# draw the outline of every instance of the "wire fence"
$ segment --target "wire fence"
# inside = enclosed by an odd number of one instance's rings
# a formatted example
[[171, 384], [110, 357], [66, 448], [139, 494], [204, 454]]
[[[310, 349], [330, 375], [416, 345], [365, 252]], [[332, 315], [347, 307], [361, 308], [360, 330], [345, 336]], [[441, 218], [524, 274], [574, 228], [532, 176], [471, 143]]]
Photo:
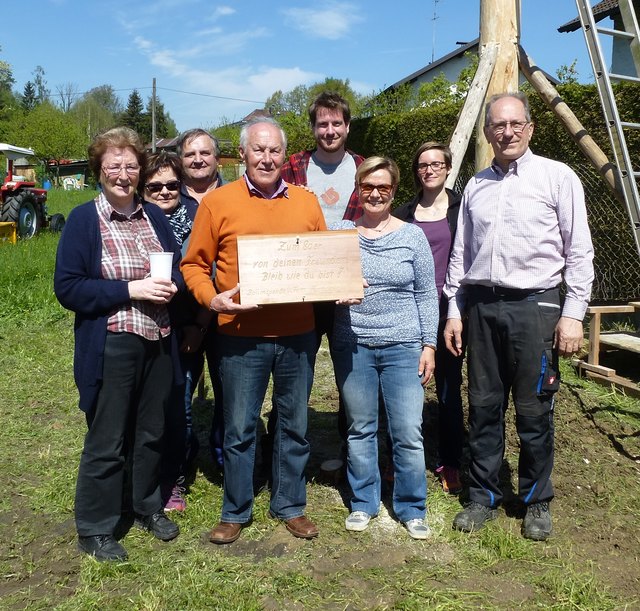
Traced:
[[[594, 267], [595, 275], [592, 291], [591, 304], [618, 302], [627, 302], [640, 299], [640, 255], [636, 248], [629, 215], [624, 205], [617, 201], [593, 167], [589, 163], [570, 164], [583, 183], [594, 249]], [[465, 162], [462, 166], [455, 185], [457, 191], [462, 192], [467, 182], [474, 173], [473, 163]]]

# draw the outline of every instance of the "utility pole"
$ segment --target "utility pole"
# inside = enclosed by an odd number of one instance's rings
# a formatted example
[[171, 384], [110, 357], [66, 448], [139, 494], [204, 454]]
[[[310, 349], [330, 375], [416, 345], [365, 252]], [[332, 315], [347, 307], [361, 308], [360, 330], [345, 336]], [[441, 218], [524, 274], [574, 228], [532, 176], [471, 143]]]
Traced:
[[156, 153], [156, 79], [154, 76], [152, 84], [152, 102], [151, 106], [152, 114], [151, 120], [152, 134], [152, 153]]

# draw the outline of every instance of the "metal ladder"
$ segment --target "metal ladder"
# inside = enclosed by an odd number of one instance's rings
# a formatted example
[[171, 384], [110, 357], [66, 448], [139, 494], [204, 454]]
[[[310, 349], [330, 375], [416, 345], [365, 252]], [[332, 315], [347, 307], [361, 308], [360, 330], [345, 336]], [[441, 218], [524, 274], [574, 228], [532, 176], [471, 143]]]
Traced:
[[[590, 0], [576, 0], [579, 15], [594, 73], [619, 176], [619, 184], [630, 218], [637, 250], [640, 256], [640, 200], [637, 181], [640, 177], [640, 171], [633, 169], [625, 137], [625, 130], [640, 129], [640, 123], [634, 123], [621, 121], [611, 83], [612, 79], [621, 81], [640, 82], [639, 66], [640, 62], [640, 33], [632, 0], [619, 0], [618, 4], [623, 20], [625, 30], [597, 27]], [[607, 68], [598, 34], [601, 34], [628, 40], [636, 69], [636, 77], [632, 76], [610, 73]]]

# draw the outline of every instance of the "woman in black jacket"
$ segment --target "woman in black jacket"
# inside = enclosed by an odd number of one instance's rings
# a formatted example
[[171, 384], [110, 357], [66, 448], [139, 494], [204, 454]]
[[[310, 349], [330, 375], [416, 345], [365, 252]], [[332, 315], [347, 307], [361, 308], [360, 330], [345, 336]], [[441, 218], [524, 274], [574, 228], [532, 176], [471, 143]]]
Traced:
[[[128, 554], [114, 536], [124, 508], [125, 465], [129, 465], [133, 509], [139, 525], [164, 541], [172, 539], [179, 534], [178, 526], [165, 516], [160, 495], [159, 474], [165, 409], [174, 379], [174, 371], [180, 377], [175, 338], [172, 332], [168, 304], [185, 284], [178, 268], [180, 253], [168, 221], [158, 207], [142, 202], [137, 193], [146, 158], [144, 146], [133, 129], [122, 127], [112, 129], [96, 137], [89, 148], [89, 164], [102, 188], [98, 197], [72, 210], [61, 236], [57, 253], [54, 283], [55, 294], [62, 305], [75, 313], [75, 339], [74, 374], [80, 397], [80, 408], [85, 412], [88, 425], [76, 484], [75, 513], [79, 549], [99, 560], [125, 560]], [[150, 259], [153, 252], [173, 253], [171, 277], [151, 276]]]
[[413, 176], [417, 192], [412, 200], [392, 212], [394, 216], [417, 225], [423, 230], [430, 244], [434, 260], [436, 285], [440, 302], [440, 320], [436, 356], [435, 380], [439, 407], [439, 457], [436, 471], [446, 492], [457, 495], [461, 490], [459, 469], [464, 437], [464, 428], [461, 392], [463, 356], [455, 357], [444, 346], [443, 331], [447, 316], [448, 301], [442, 292], [449, 259], [454, 240], [461, 197], [444, 186], [452, 165], [452, 158], [450, 148], [443, 143], [430, 141], [422, 144], [415, 153], [412, 165]]

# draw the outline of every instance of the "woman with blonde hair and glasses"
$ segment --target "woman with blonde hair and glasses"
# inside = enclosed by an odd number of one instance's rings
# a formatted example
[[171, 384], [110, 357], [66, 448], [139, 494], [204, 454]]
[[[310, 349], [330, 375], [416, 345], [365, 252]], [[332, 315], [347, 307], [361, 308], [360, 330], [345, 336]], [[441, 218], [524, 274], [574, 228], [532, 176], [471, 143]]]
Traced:
[[345, 402], [348, 430], [347, 473], [352, 492], [351, 511], [345, 522], [346, 530], [363, 531], [379, 511], [381, 496], [381, 479], [378, 464], [378, 409], [380, 388], [386, 412], [394, 467], [393, 508], [397, 519], [403, 523], [412, 539], [425, 539], [430, 532], [426, 521], [426, 477], [422, 431], [423, 387], [431, 378], [434, 368], [438, 311], [433, 261], [427, 240], [421, 230], [392, 216], [391, 207], [400, 178], [396, 163], [384, 157], [370, 157], [360, 165], [355, 175], [362, 215], [357, 221], [343, 221], [332, 227], [338, 229], [356, 228], [359, 236], [363, 276], [367, 284], [361, 304], [337, 306], [332, 341], [332, 351], [337, 383]]
[[[81, 457], [76, 487], [75, 514], [79, 549], [99, 560], [125, 560], [128, 553], [115, 537], [124, 509], [125, 465], [128, 465], [132, 504], [138, 525], [165, 542], [179, 535], [179, 527], [165, 516], [158, 484], [165, 411], [175, 374], [180, 377], [176, 343], [171, 328], [168, 305], [184, 282], [179, 271], [179, 251], [169, 224], [161, 210], [142, 201], [136, 194], [147, 157], [137, 133], [121, 126], [97, 136], [89, 146], [89, 164], [103, 190], [95, 199], [75, 208], [69, 216], [58, 245], [54, 282], [56, 296], [62, 305], [75, 313], [75, 339], [74, 372], [79, 394], [79, 408], [85, 412], [88, 428]], [[171, 279], [150, 275], [150, 254], [158, 251], [173, 252]]]
[[429, 242], [434, 259], [436, 284], [440, 306], [435, 378], [438, 403], [438, 454], [436, 472], [446, 493], [458, 494], [462, 489], [459, 471], [464, 439], [464, 423], [461, 391], [463, 356], [455, 356], [445, 347], [443, 331], [447, 316], [448, 302], [442, 291], [457, 225], [461, 196], [444, 186], [452, 166], [452, 155], [448, 146], [442, 142], [428, 141], [419, 146], [414, 156], [412, 166], [413, 176], [417, 193], [411, 201], [394, 210], [393, 215], [401, 220], [414, 224], [423, 231]]

